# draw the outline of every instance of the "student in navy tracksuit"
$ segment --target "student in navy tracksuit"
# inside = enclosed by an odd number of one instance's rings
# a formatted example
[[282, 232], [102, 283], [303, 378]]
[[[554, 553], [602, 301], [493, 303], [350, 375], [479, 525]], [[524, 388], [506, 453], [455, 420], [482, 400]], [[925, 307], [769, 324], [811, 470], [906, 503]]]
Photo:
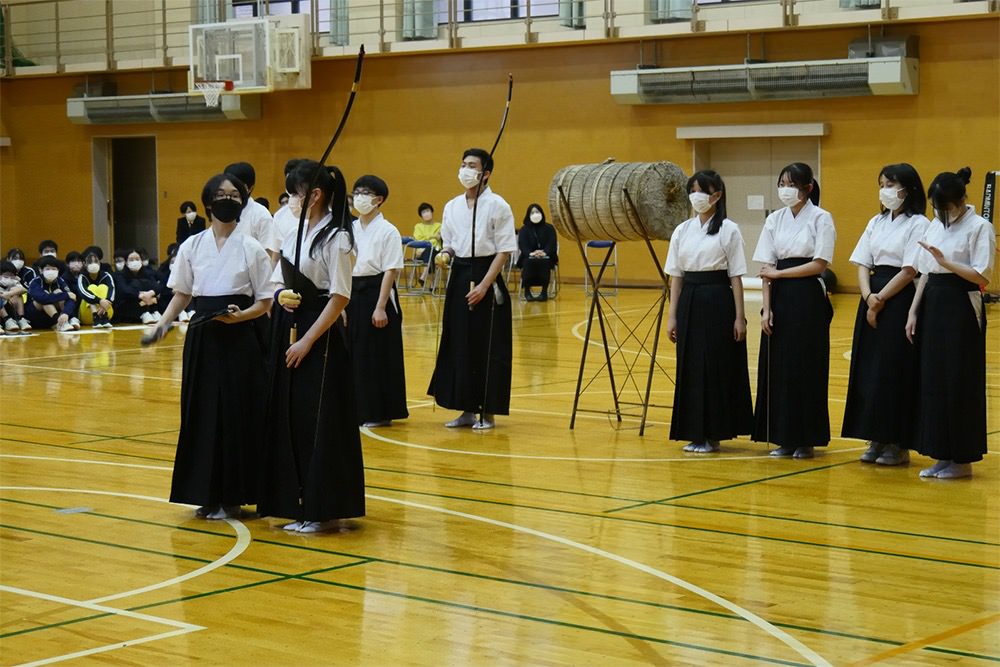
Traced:
[[43, 256], [36, 266], [41, 275], [35, 277], [28, 286], [28, 300], [26, 308], [26, 316], [34, 327], [51, 328], [61, 332], [73, 330], [71, 319], [75, 321], [78, 307], [73, 292], [60, 276], [60, 262], [53, 256]]

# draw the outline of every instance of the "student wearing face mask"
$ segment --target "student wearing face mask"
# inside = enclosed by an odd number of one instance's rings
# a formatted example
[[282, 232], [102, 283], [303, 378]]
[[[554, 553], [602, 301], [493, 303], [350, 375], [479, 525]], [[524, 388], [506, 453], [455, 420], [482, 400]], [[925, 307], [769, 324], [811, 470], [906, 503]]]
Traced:
[[46, 239], [39, 243], [38, 249], [39, 255], [39, 259], [34, 263], [34, 267], [37, 273], [40, 266], [40, 260], [46, 257], [50, 257], [54, 259], [61, 275], [66, 271], [66, 266], [64, 262], [58, 258], [58, 246], [56, 242], [52, 240]]
[[178, 245], [184, 242], [187, 238], [196, 234], [206, 229], [206, 220], [198, 214], [196, 206], [193, 201], [185, 201], [180, 206], [181, 217], [177, 218], [176, 241]]
[[125, 268], [127, 251], [123, 249], [119, 248], [114, 251], [114, 271], [115, 273], [123, 271]]
[[76, 290], [80, 297], [80, 320], [85, 324], [91, 324], [95, 328], [112, 328], [111, 320], [114, 315], [113, 305], [116, 297], [115, 281], [107, 265], [102, 264], [99, 248], [89, 248], [83, 256], [84, 269], [78, 277]]
[[696, 215], [681, 223], [672, 233], [664, 270], [670, 277], [670, 299], [667, 330], [670, 338], [677, 346], [677, 368], [670, 433], [670, 440], [687, 440], [684, 451], [698, 453], [718, 452], [721, 441], [752, 433], [753, 417], [747, 360], [746, 325], [742, 278], [746, 271], [743, 241], [738, 225], [726, 217], [726, 195], [723, 180], [714, 170], [701, 170], [687, 181], [688, 196]]
[[422, 288], [429, 276], [434, 274], [436, 265], [434, 261], [441, 250], [441, 223], [434, 221], [434, 208], [430, 203], [424, 202], [419, 205], [417, 210], [419, 222], [415, 224], [413, 232], [414, 241], [430, 243], [430, 248], [424, 248], [415, 259], [426, 264], [418, 282]]
[[181, 243], [168, 286], [175, 293], [157, 326], [143, 339], [146, 343], [161, 339], [182, 310], [194, 305], [196, 325], [189, 326], [184, 342], [182, 382], [180, 394], [181, 422], [169, 501], [197, 505], [196, 517], [210, 519], [222, 519], [240, 516], [241, 506], [256, 503], [267, 385], [264, 352], [252, 322], [271, 307], [270, 261], [263, 247], [254, 239], [239, 231], [236, 223], [249, 197], [248, 189], [234, 176], [222, 174], [210, 178], [203, 188], [201, 200], [210, 217], [211, 228]]
[[24, 251], [19, 248], [11, 248], [6, 255], [6, 259], [14, 265], [18, 273], [18, 276], [21, 281], [22, 285], [26, 288], [31, 281], [37, 274], [33, 267], [26, 264], [26, 257]]
[[770, 455], [778, 457], [813, 458], [815, 446], [828, 446], [830, 435], [828, 401], [829, 354], [829, 328], [833, 312], [821, 275], [833, 258], [836, 235], [832, 215], [818, 206], [820, 191], [811, 168], [803, 163], [793, 163], [782, 169], [778, 181], [778, 198], [786, 205], [766, 218], [753, 259], [765, 265], [761, 271], [763, 304], [761, 326], [764, 334], [761, 340], [753, 440], [778, 444]]
[[[521, 282], [524, 296], [527, 301], [546, 301], [548, 297], [548, 287], [550, 280], [550, 272], [557, 263], [557, 239], [554, 227], [545, 221], [544, 212], [539, 204], [533, 203], [527, 208], [522, 227], [517, 236], [519, 255], [516, 264], [521, 271]], [[531, 287], [541, 287], [540, 295], [536, 296], [532, 293]]]
[[922, 251], [918, 245], [930, 222], [925, 218], [926, 199], [919, 175], [911, 165], [903, 163], [884, 166], [878, 177], [880, 213], [870, 220], [849, 261], [857, 265], [861, 296], [855, 323], [845, 412], [841, 436], [868, 440], [868, 447], [859, 460], [880, 465], [900, 465], [909, 462], [909, 449], [914, 418], [916, 359], [913, 347], [906, 339], [904, 329], [915, 291], [914, 281], [917, 259]]
[[353, 365], [359, 424], [369, 428], [389, 426], [394, 419], [408, 418], [406, 398], [402, 334], [402, 315], [395, 281], [404, 264], [399, 231], [381, 214], [381, 207], [388, 197], [388, 187], [381, 177], [366, 175], [357, 179], [353, 187], [353, 207], [360, 215], [352, 224], [357, 253], [352, 275], [351, 300], [347, 307], [349, 348]]
[[116, 297], [114, 303], [117, 313], [117, 322], [140, 322], [144, 324], [153, 324], [161, 319], [159, 300], [163, 287], [155, 271], [142, 263], [142, 257], [138, 248], [127, 253], [125, 269], [116, 274]]
[[15, 334], [30, 331], [32, 327], [24, 317], [25, 307], [24, 295], [28, 292], [18, 277], [18, 270], [10, 260], [3, 260], [0, 264], [0, 318], [4, 324], [0, 328], [0, 334], [8, 333]]
[[[285, 184], [293, 207], [303, 206], [306, 213], [300, 243], [294, 234], [283, 241], [281, 258], [271, 278], [278, 289], [272, 315], [274, 330], [270, 367], [271, 386], [268, 398], [267, 421], [259, 515], [293, 519], [282, 527], [287, 531], [307, 534], [339, 531], [341, 520], [365, 516], [364, 465], [357, 416], [352, 366], [346, 343], [344, 311], [352, 297], [352, 269], [355, 244], [347, 202], [347, 188], [342, 173], [335, 167], [322, 168], [316, 161], [304, 160], [290, 171]], [[374, 372], [368, 371], [368, 380], [377, 382]], [[297, 251], [299, 255], [298, 271], [294, 265]], [[354, 326], [353, 316], [346, 325]]]
[[[242, 232], [257, 240], [265, 248], [274, 265], [280, 255], [281, 240], [278, 230], [270, 213], [266, 208], [254, 200], [252, 196], [240, 214], [239, 224]], [[244, 183], [252, 195], [255, 186], [256, 176], [254, 167], [246, 162], [236, 162], [226, 166], [224, 172], [232, 175]]]
[[60, 276], [60, 261], [54, 256], [43, 256], [38, 263], [39, 275], [34, 278], [28, 287], [28, 301], [26, 307], [26, 317], [34, 328], [51, 328], [59, 332], [71, 331], [79, 327], [78, 321], [75, 325], [70, 320], [75, 320], [77, 313], [77, 305], [72, 292], [68, 285]]
[[509, 414], [512, 349], [512, 318], [510, 297], [501, 273], [509, 257], [517, 248], [513, 213], [507, 202], [493, 192], [488, 183], [494, 166], [492, 157], [484, 149], [472, 148], [464, 152], [458, 176], [464, 192], [447, 203], [444, 210], [441, 229], [443, 248], [436, 261], [452, 266], [445, 300], [441, 339], [435, 367], [428, 391], [443, 408], [462, 410], [461, 415], [444, 425], [448, 428], [472, 427], [475, 431], [495, 428], [495, 414]]
[[[294, 240], [294, 236], [297, 231], [299, 221], [289, 205], [290, 197], [287, 192], [282, 192], [278, 199], [280, 207], [275, 213], [273, 217], [274, 225], [280, 247], [284, 242], [290, 235]], [[283, 174], [286, 179], [291, 172], [300, 164], [305, 160], [301, 158], [293, 158], [286, 161], [283, 170]], [[301, 205], [297, 210], [301, 211]]]
[[966, 187], [971, 177], [971, 170], [967, 166], [956, 173], [940, 173], [929, 186], [928, 198], [936, 215], [921, 239], [917, 270], [921, 273], [906, 324], [906, 338], [915, 343], [917, 358], [917, 395], [915, 428], [912, 448], [937, 461], [933, 466], [920, 471], [920, 478], [954, 479], [972, 476], [972, 463], [982, 459], [987, 450], [985, 330], [986, 314], [981, 287], [991, 282], [996, 246], [993, 227], [968, 204]]

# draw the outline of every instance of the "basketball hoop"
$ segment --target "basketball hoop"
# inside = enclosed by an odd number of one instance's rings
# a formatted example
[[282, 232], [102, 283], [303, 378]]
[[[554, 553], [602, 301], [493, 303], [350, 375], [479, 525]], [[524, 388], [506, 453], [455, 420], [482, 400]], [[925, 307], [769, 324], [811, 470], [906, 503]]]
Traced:
[[232, 91], [234, 86], [232, 81], [227, 80], [225, 81], [199, 81], [195, 82], [195, 88], [204, 96], [206, 107], [218, 107], [220, 95], [224, 91]]

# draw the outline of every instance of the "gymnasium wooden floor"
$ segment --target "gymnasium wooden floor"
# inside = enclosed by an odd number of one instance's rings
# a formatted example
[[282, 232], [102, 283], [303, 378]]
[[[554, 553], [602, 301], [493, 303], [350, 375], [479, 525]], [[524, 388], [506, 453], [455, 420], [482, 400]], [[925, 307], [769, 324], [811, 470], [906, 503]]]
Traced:
[[[862, 442], [837, 439], [813, 460], [771, 460], [766, 446], [743, 440], [725, 444], [721, 455], [687, 455], [667, 438], [670, 409], [653, 406], [642, 438], [634, 419], [619, 424], [605, 413], [613, 405], [607, 375], [596, 375], [581, 403], [588, 411], [568, 428], [587, 312], [581, 286], [565, 285], [555, 302], [515, 303], [513, 409], [492, 433], [448, 432], [441, 425], [455, 414], [434, 407], [424, 394], [433, 360], [441, 301], [430, 297], [403, 297], [411, 419], [364, 436], [369, 515], [345, 532], [329, 535], [287, 535], [276, 520], [195, 520], [189, 508], [166, 503], [178, 423], [181, 335], [177, 330], [157, 348], [140, 349], [138, 328], [0, 339], [2, 398], [0, 461], [0, 664], [216, 665], [981, 665], [1000, 662], [1000, 439], [999, 309], [990, 307], [988, 370], [991, 454], [967, 481], [919, 480], [916, 472], [928, 462], [917, 455], [909, 467], [889, 468], [858, 463]], [[856, 296], [835, 296], [829, 411], [835, 434], [841, 421]], [[653, 403], [670, 406], [674, 353], [664, 334], [653, 384]], [[656, 292], [630, 289], [608, 299], [633, 325], [651, 306]], [[640, 337], [624, 340], [615, 362], [620, 383], [626, 365], [646, 368]], [[759, 323], [751, 321], [751, 376], [755, 376]], [[595, 376], [604, 351], [593, 346], [586, 378]], [[611, 321], [608, 329], [624, 339], [625, 326]], [[645, 371], [636, 374], [635, 387], [644, 388]]]

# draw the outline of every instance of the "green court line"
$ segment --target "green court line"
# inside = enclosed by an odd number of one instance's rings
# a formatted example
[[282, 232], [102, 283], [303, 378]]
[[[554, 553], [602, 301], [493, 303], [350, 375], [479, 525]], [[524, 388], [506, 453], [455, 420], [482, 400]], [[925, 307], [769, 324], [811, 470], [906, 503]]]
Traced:
[[431, 478], [465, 482], [506, 488], [530, 490], [572, 495], [607, 500], [619, 500], [633, 502], [640, 502], [635, 499], [582, 492], [523, 485], [462, 477], [393, 469], [370, 466], [365, 466], [365, 470]]
[[923, 647], [923, 650], [946, 654], [972, 658], [987, 661], [1000, 663], [1000, 658], [986, 655], [950, 649], [935, 647]]
[[789, 477], [856, 463], [857, 462], [853, 460], [832, 464], [814, 467], [742, 482], [735, 483], [713, 488], [635, 504], [616, 508], [604, 511], [608, 514], [637, 508], [653, 504], [658, 504], [689, 497], [711, 493], [774, 480]]
[[455, 609], [519, 620], [528, 621], [561, 627], [593, 632], [629, 639], [633, 639], [703, 652], [749, 659], [767, 663], [800, 667], [811, 667], [807, 664], [717, 648], [606, 628], [591, 626], [474, 605], [379, 589], [320, 579], [304, 578], [301, 580], [367, 593], [371, 593]]
[[795, 539], [736, 532], [643, 519], [609, 516], [605, 513], [599, 514], [534, 506], [473, 498], [369, 485], [366, 488], [395, 492], [407, 495], [429, 496], [436, 498], [454, 500], [507, 507], [598, 519], [618, 521], [698, 532], [723, 535], [821, 548], [909, 559], [951, 565], [971, 567], [992, 570], [1000, 570], [1000, 566], [949, 560], [863, 548], [813, 542]]
[[897, 535], [979, 545], [1000, 547], [1000, 543], [961, 538], [950, 537], [887, 529], [869, 527], [789, 517], [740, 511], [673, 503], [663, 503], [667, 507], [675, 507], [694, 510], [720, 513], [782, 521], [832, 527]]
[[[46, 431], [74, 435], [81, 435], [97, 437], [108, 437], [108, 433], [99, 434], [79, 431], [54, 428], [49, 427], [35, 426], [5, 422], [0, 422], [0, 426], [6, 426], [34, 430]], [[110, 436], [114, 438], [118, 436]]]
[[[94, 449], [85, 448], [68, 445], [61, 445], [49, 443], [44, 443], [12, 438], [4, 436], [0, 436], [0, 440], [5, 440], [9, 442], [35, 445], [54, 448], [67, 449], [74, 451], [95, 453], [114, 456], [169, 463], [173, 463], [173, 459], [167, 459], [130, 454]], [[122, 439], [119, 437], [113, 437], [108, 440], [118, 439]]]

